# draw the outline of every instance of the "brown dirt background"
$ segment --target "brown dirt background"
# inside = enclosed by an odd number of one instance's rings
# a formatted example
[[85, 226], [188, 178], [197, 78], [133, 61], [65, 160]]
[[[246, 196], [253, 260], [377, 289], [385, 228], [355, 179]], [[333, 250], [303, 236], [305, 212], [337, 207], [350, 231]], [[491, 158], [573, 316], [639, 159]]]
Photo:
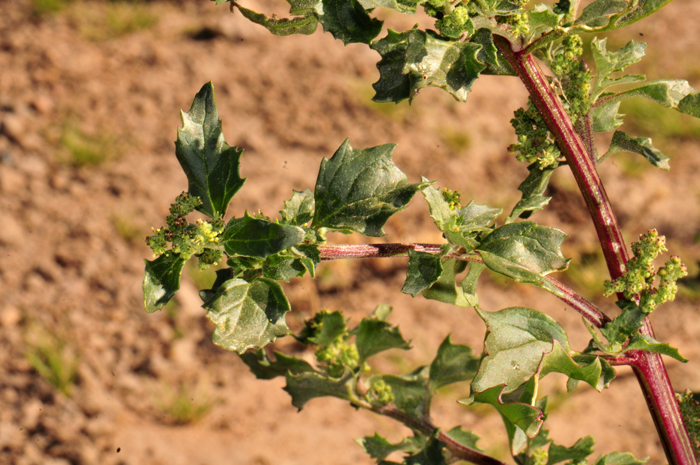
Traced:
[[[508, 120], [527, 97], [514, 78], [480, 78], [466, 105], [433, 88], [418, 96], [413, 105], [381, 106], [370, 103], [378, 56], [362, 45], [346, 46], [319, 31], [312, 36], [279, 38], [207, 1], [124, 4], [74, 1], [57, 13], [36, 15], [29, 0], [0, 0], [0, 464], [372, 464], [353, 439], [379, 432], [394, 441], [409, 433], [393, 421], [355, 410], [335, 399], [316, 399], [298, 414], [278, 381], [256, 381], [239, 359], [210, 343], [211, 326], [201, 310], [194, 283], [205, 279], [192, 269], [186, 270], [181, 291], [170, 310], [146, 316], [140, 291], [144, 259], [152, 256], [142, 240], [152, 226], [161, 226], [172, 199], [187, 186], [173, 153], [179, 109], [187, 109], [201, 84], [213, 80], [227, 141], [245, 148], [241, 171], [248, 180], [228, 210], [240, 216], [245, 209], [275, 214], [294, 189], [312, 188], [321, 157], [329, 157], [347, 136], [357, 149], [390, 142], [399, 143], [393, 159], [415, 181], [422, 175], [463, 193], [463, 198], [508, 209], [520, 198], [516, 187], [527, 171], [505, 151], [514, 138]], [[404, 259], [322, 264], [318, 281], [298, 280], [287, 287], [294, 310], [287, 319], [294, 329], [319, 308], [341, 309], [356, 322], [381, 302], [395, 306], [391, 319], [415, 346], [405, 359], [389, 353], [376, 366], [401, 373], [429, 362], [442, 339], [451, 332], [453, 341], [481, 350], [484, 328], [474, 312], [400, 294], [406, 264]], [[681, 253], [696, 277], [700, 252], [695, 240], [700, 224], [700, 147], [690, 122], [682, 118], [677, 129], [684, 134], [665, 137], [658, 145], [673, 158], [669, 174], [646, 167], [645, 162], [623, 156], [599, 168], [629, 241], [652, 226], [668, 236], [671, 252]], [[632, 372], [622, 369], [612, 387], [601, 394], [582, 386], [565, 399], [562, 378], [547, 377], [546, 388], [555, 404], [547, 424], [556, 440], [569, 446], [578, 438], [592, 433], [599, 453], [626, 449], [657, 464], [666, 462]], [[698, 57], [700, 2], [677, 0], [655, 17], [610, 38], [618, 46], [631, 39], [647, 41], [654, 66], [638, 67], [652, 78], [678, 77], [700, 86]], [[595, 251], [594, 232], [570, 175], [561, 169], [552, 183], [553, 206], [534, 217], [538, 222], [559, 227], [571, 235], [564, 252], [574, 258], [570, 280], [592, 299], [606, 273]], [[690, 363], [667, 362], [675, 389], [700, 390], [698, 294], [686, 285], [677, 301], [653, 315], [658, 338], [679, 347]], [[575, 347], [582, 349], [589, 338], [577, 315], [543, 292], [485, 276], [479, 284], [483, 306], [490, 311], [521, 304], [544, 310], [565, 324]], [[448, 428], [461, 424], [483, 436], [481, 445], [497, 457], [506, 458], [505, 436], [498, 416], [486, 408], [466, 409], [453, 402], [468, 395], [468, 386], [458, 385], [434, 404], [435, 423]], [[77, 376], [69, 396], [60, 393], [28, 363], [31, 348], [56, 339], [64, 344], [53, 352], [77, 363]], [[388, 224], [386, 241], [440, 242], [420, 197]], [[70, 153], [77, 146], [104, 155], [104, 160], [80, 165]], [[154, 24], [132, 31], [120, 26], [135, 10]], [[285, 14], [284, 6], [271, 0], [247, 1], [252, 9]], [[178, 401], [204, 412], [177, 417], [172, 408]], [[411, 27], [414, 19], [385, 14], [393, 28]], [[612, 300], [596, 300], [604, 309], [614, 312]], [[283, 339], [276, 348], [296, 350]], [[577, 263], [583, 260], [593, 267], [587, 272]]]

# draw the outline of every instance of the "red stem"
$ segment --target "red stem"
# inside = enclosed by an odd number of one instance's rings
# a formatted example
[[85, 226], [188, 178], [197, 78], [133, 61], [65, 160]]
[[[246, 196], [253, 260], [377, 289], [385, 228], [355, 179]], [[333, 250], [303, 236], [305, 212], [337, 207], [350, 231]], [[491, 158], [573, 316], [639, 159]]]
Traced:
[[[495, 42], [527, 88], [534, 103], [543, 116], [566, 158], [585, 200], [597, 232], [612, 280], [621, 276], [625, 270], [625, 264], [629, 258], [622, 234], [611, 205], [596, 169], [594, 162], [588, 154], [585, 145], [575, 130], [560, 100], [532, 55], [513, 51], [509, 42], [502, 37], [494, 36]], [[660, 355], [648, 352], [639, 352], [633, 356], [638, 359], [633, 366], [670, 464], [687, 465], [696, 465], [697, 463], [687, 431], [665, 367]], [[653, 336], [652, 326], [647, 319], [640, 333]]]

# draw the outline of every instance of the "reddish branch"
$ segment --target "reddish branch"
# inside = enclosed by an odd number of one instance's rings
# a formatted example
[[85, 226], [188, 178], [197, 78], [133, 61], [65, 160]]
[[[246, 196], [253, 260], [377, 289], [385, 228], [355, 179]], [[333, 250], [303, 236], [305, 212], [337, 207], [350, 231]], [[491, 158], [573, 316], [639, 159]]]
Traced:
[[[612, 280], [619, 277], [625, 272], [625, 264], [629, 258], [620, 227], [596, 169], [595, 163], [588, 154], [586, 146], [577, 133], [559, 98], [532, 55], [513, 51], [509, 42], [502, 37], [494, 36], [497, 45], [527, 88], [533, 101], [545, 120], [565, 156], [585, 200], [597, 232]], [[632, 365], [657, 428], [670, 464], [697, 465], [689, 437], [665, 367], [660, 355], [648, 352], [638, 352], [636, 362]], [[652, 326], [647, 319], [640, 333], [653, 336]]]

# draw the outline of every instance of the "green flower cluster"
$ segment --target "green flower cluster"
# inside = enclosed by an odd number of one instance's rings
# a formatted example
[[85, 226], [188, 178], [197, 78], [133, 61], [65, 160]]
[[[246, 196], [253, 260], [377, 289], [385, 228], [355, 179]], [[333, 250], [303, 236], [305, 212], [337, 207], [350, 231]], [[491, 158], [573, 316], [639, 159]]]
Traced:
[[[638, 295], [639, 299], [639, 307], [646, 313], [651, 313], [658, 305], [674, 300], [677, 290], [677, 280], [688, 275], [687, 269], [678, 256], [673, 256], [657, 272], [653, 264], [654, 259], [662, 252], [667, 251], [664, 236], [659, 236], [657, 230], [653, 229], [641, 236], [639, 241], [632, 244], [632, 249], [634, 257], [627, 262], [625, 272], [623, 276], [612, 281], [605, 281], [605, 296], [609, 296], [615, 293], [622, 293], [627, 300], [634, 300]], [[656, 276], [660, 277], [658, 287], [653, 287]]]
[[529, 98], [527, 109], [521, 108], [515, 111], [511, 124], [515, 130], [517, 137], [517, 143], [509, 146], [508, 151], [516, 156], [519, 161], [531, 164], [536, 162], [541, 170], [551, 167], [556, 168], [562, 155], [561, 151], [548, 128], [544, 119], [535, 106], [533, 101]]
[[208, 265], [217, 264], [223, 257], [223, 253], [220, 248], [219, 237], [224, 229], [223, 219], [216, 218], [210, 222], [199, 219], [193, 225], [187, 221], [186, 216], [202, 204], [199, 197], [191, 196], [188, 192], [183, 192], [177, 197], [175, 203], [170, 206], [170, 215], [166, 218], [168, 227], [154, 229], [154, 235], [146, 237], [146, 243], [153, 251], [155, 255], [161, 255], [169, 250], [180, 255], [185, 261], [194, 255], [199, 258], [200, 267], [204, 268]]
[[444, 35], [453, 39], [460, 39], [465, 32], [467, 36], [471, 36], [474, 31], [474, 27], [469, 15], [468, 9], [464, 6], [458, 6], [449, 13], [445, 15], [435, 23], [435, 27]]
[[579, 35], [570, 35], [563, 39], [562, 44], [553, 51], [549, 66], [562, 85], [564, 104], [574, 123], [590, 112], [590, 84], [592, 76], [586, 65], [580, 58], [583, 53], [583, 41]]
[[347, 369], [353, 370], [359, 367], [359, 355], [356, 346], [343, 337], [339, 337], [328, 345], [318, 349], [315, 354], [318, 362], [326, 365], [328, 374], [333, 377], [337, 378], [342, 376]]
[[369, 390], [368, 395], [376, 404], [382, 405], [386, 405], [392, 403], [395, 399], [391, 386], [387, 384], [383, 379], [375, 378], [372, 383]]
[[457, 210], [462, 207], [461, 202], [461, 194], [457, 191], [452, 191], [444, 187], [441, 192], [443, 199], [448, 203], [450, 210]]

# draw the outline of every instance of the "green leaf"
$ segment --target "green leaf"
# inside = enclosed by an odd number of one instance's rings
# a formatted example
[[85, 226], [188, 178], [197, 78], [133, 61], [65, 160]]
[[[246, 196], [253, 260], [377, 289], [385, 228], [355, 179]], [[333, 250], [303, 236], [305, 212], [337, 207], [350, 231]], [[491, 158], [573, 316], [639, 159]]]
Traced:
[[649, 459], [647, 458], [639, 460], [635, 458], [632, 454], [627, 452], [623, 453], [619, 452], [611, 452], [613, 453], [602, 455], [596, 460], [595, 465], [642, 465]]
[[177, 130], [176, 155], [188, 179], [188, 187], [190, 195], [199, 197], [203, 204], [196, 209], [210, 217], [219, 216], [223, 217], [232, 198], [244, 183], [245, 179], [239, 177], [239, 163], [242, 150], [232, 148], [225, 142], [214, 97], [213, 85], [210, 81], [202, 87], [195, 97], [189, 112], [181, 112], [183, 127]]
[[619, 352], [623, 343], [635, 332], [642, 327], [644, 318], [647, 316], [642, 309], [632, 302], [628, 301], [619, 301], [615, 303], [622, 309], [622, 313], [606, 324], [600, 331], [603, 336], [609, 341], [609, 345], [604, 350], [614, 353]]
[[144, 304], [145, 310], [149, 313], [159, 310], [170, 301], [179, 288], [181, 275], [185, 262], [179, 255], [171, 252], [167, 252], [152, 261], [145, 260], [145, 274], [142, 286], [144, 297]]
[[[449, 204], [438, 190], [429, 185], [421, 190], [429, 206], [431, 216], [439, 230], [443, 233], [450, 243], [463, 247], [469, 252], [478, 244], [476, 237], [478, 233], [490, 231], [492, 227], [488, 226], [495, 221], [502, 211], [501, 209], [476, 204], [472, 201], [465, 207], [457, 209], [451, 209]], [[423, 184], [428, 184], [428, 179], [422, 178]]]
[[429, 373], [429, 387], [432, 394], [439, 389], [450, 384], [469, 380], [473, 378], [479, 366], [480, 357], [475, 355], [469, 346], [464, 345], [452, 344], [449, 334], [439, 347], [437, 354], [430, 366]]
[[679, 403], [680, 408], [690, 439], [696, 457], [700, 456], [700, 405], [697, 392], [695, 394], [688, 390], [687, 390], [681, 394], [677, 393], [676, 397]]
[[443, 271], [440, 256], [436, 254], [416, 251], [411, 249], [408, 253], [409, 257], [407, 274], [405, 282], [401, 290], [402, 293], [409, 294], [414, 298], [420, 293], [434, 284], [439, 278]]
[[539, 226], [532, 222], [520, 222], [505, 225], [495, 230], [485, 238], [477, 248], [486, 266], [490, 269], [511, 278], [517, 282], [530, 283], [549, 290], [555, 294], [559, 291], [550, 283], [542, 277], [554, 271], [562, 271], [567, 269], [570, 260], [564, 258], [560, 249], [561, 244], [566, 237], [564, 233], [556, 229], [543, 226]]
[[468, 405], [475, 402], [484, 403], [493, 405], [506, 420], [522, 429], [528, 437], [535, 437], [539, 431], [544, 419], [544, 413], [539, 409], [527, 403], [521, 402], [510, 402], [501, 398], [502, 392], [505, 386], [495, 386], [482, 392], [476, 392], [468, 399], [459, 402]]
[[396, 10], [401, 13], [408, 14], [412, 14], [416, 13], [419, 2], [418, 0], [360, 0], [360, 3], [366, 10], [370, 10], [379, 7]]
[[313, 218], [314, 206], [314, 200], [313, 193], [307, 189], [303, 191], [294, 191], [291, 199], [284, 202], [284, 209], [280, 211], [282, 219], [281, 222], [288, 225], [299, 226], [306, 224]]
[[250, 369], [257, 379], [267, 380], [282, 376], [286, 376], [287, 372], [295, 374], [314, 371], [310, 364], [299, 358], [285, 355], [285, 354], [275, 351], [275, 360], [273, 361], [268, 358], [264, 349], [259, 349], [255, 350], [251, 350], [239, 355], [242, 360]]
[[626, 45], [616, 52], [611, 52], [607, 51], [607, 39], [600, 39], [594, 38], [591, 44], [591, 48], [596, 68], [596, 76], [591, 95], [592, 102], [595, 102], [604, 90], [608, 87], [614, 85], [627, 84], [644, 80], [644, 76], [633, 75], [615, 79], [611, 79], [610, 75], [622, 71], [627, 67], [641, 60], [645, 54], [646, 44], [641, 42], [636, 42], [630, 41]]
[[434, 434], [428, 441], [424, 449], [414, 455], [410, 455], [404, 458], [404, 465], [447, 465], [443, 452], [445, 446], [442, 442], [438, 441]]
[[622, 0], [596, 0], [585, 8], [575, 24], [582, 27], [581, 29], [586, 32], [591, 31], [608, 31], [624, 27], [640, 20], [652, 14], [670, 2], [672, 0], [637, 0], [629, 2]]
[[518, 188], [522, 193], [521, 199], [515, 206], [505, 223], [512, 223], [518, 218], [528, 218], [535, 212], [543, 209], [549, 202], [552, 198], [544, 196], [547, 187], [552, 174], [555, 168], [550, 168], [540, 169], [538, 163], [534, 163], [528, 166], [529, 175], [525, 179]]
[[263, 264], [262, 268], [264, 276], [273, 280], [289, 282], [289, 279], [303, 277], [307, 271], [313, 278], [315, 274], [315, 268], [320, 261], [320, 251], [316, 245], [312, 244], [303, 244], [292, 247], [281, 253], [269, 256]]
[[[211, 289], [206, 289], [200, 290], [199, 295], [203, 302], [207, 302], [216, 292], [222, 284], [229, 280], [239, 276], [244, 273], [237, 270], [234, 270], [234, 268], [223, 268], [215, 271], [216, 277]], [[246, 266], [245, 269], [249, 269]]]
[[573, 446], [569, 447], [562, 446], [552, 443], [548, 451], [548, 458], [547, 465], [552, 465], [566, 461], [571, 461], [568, 463], [586, 463], [586, 458], [593, 453], [594, 439], [590, 436], [586, 436], [586, 437], [579, 439]]
[[670, 159], [653, 146], [650, 138], [638, 137], [632, 137], [621, 131], [616, 131], [613, 136], [610, 147], [607, 152], [602, 158], [606, 158], [615, 153], [621, 151], [625, 151], [641, 155], [653, 165], [666, 171], [670, 168], [668, 160]]
[[421, 437], [411, 437], [405, 438], [398, 443], [393, 444], [377, 433], [373, 436], [367, 436], [356, 441], [371, 457], [379, 462], [394, 452], [400, 451], [410, 453], [417, 453], [425, 447], [425, 440]]
[[476, 31], [470, 40], [471, 43], [478, 44], [482, 47], [477, 54], [477, 60], [482, 64], [486, 65], [486, 69], [481, 73], [487, 75], [501, 75], [514, 76], [516, 73], [502, 53], [497, 48], [493, 40], [493, 36], [490, 29], [486, 28], [481, 28]]
[[313, 319], [307, 321], [306, 326], [297, 339], [304, 344], [312, 344], [320, 346], [326, 346], [332, 343], [346, 332], [346, 322], [342, 313], [338, 311], [331, 312], [325, 311], [321, 311], [314, 316]]
[[558, 341], [565, 350], [569, 351], [568, 338], [562, 327], [549, 316], [532, 309], [521, 307], [513, 307], [494, 312], [485, 312], [477, 309], [477, 313], [485, 322], [488, 330], [484, 347], [486, 355], [482, 360], [471, 387], [472, 392], [482, 392], [495, 386], [504, 386], [503, 393], [513, 392], [538, 372], [544, 355], [553, 351], [553, 341]]
[[319, 20], [316, 16], [309, 14], [289, 19], [288, 18], [276, 19], [243, 7], [238, 4], [235, 5], [241, 12], [245, 18], [268, 29], [273, 34], [279, 36], [286, 36], [296, 34], [300, 34], [309, 35], [314, 33], [317, 28]]
[[411, 349], [409, 342], [405, 341], [397, 327], [393, 327], [387, 322], [383, 320], [375, 318], [363, 318], [358, 328], [355, 342], [360, 359], [360, 365], [370, 357], [383, 351], [395, 348], [405, 350]]
[[439, 279], [432, 285], [421, 293], [425, 298], [442, 302], [462, 307], [468, 307], [473, 305], [474, 300], [467, 297], [464, 291], [456, 282], [456, 275], [465, 270], [466, 262], [460, 260], [450, 259], [441, 260], [442, 272]]
[[277, 224], [266, 220], [252, 218], [246, 213], [242, 219], [232, 218], [226, 226], [221, 242], [227, 254], [232, 255], [239, 255], [264, 258], [282, 251], [303, 241], [305, 234], [304, 230], [300, 227]]
[[592, 29], [602, 29], [608, 25], [612, 17], [625, 11], [629, 6], [626, 0], [597, 0], [586, 7], [579, 18], [575, 22], [576, 25], [582, 25]]
[[464, 447], [474, 450], [478, 451], [482, 451], [482, 449], [478, 447], [477, 443], [480, 438], [479, 436], [470, 431], [466, 431], [460, 426], [458, 426], [453, 428], [446, 433], [449, 437]]
[[593, 107], [592, 112], [592, 130], [595, 132], [608, 132], [614, 130], [623, 124], [622, 117], [624, 115], [618, 114], [621, 101], [613, 101], [605, 104]]
[[543, 4], [539, 4], [526, 11], [529, 30], [527, 44], [532, 42], [541, 36], [557, 27], [563, 16], [564, 15], [555, 13], [549, 5]]
[[473, 262], [469, 262], [469, 268], [466, 275], [461, 282], [462, 293], [468, 305], [474, 307], [479, 304], [477, 293], [477, 285], [478, 279], [481, 273], [486, 267], [484, 264]]
[[361, 43], [368, 44], [381, 32], [382, 26], [382, 21], [372, 18], [368, 15], [363, 6], [356, 0], [321, 0], [322, 8], [316, 10], [319, 20], [323, 26], [324, 31], [331, 33], [335, 39], [342, 40], [345, 45], [349, 43]]
[[353, 149], [347, 138], [331, 159], [323, 159], [316, 184], [315, 193], [316, 212], [311, 227], [354, 231], [369, 236], [381, 236], [385, 234], [382, 228], [390, 216], [403, 209], [417, 191], [423, 188], [424, 184], [410, 184], [406, 175], [396, 167], [391, 158], [395, 145], [390, 144], [364, 149]]
[[428, 395], [428, 367], [420, 367], [410, 374], [402, 375], [383, 375], [379, 377], [390, 387], [394, 396], [394, 403], [397, 408], [416, 418], [423, 418], [425, 410], [429, 408], [430, 399]]
[[[477, 56], [482, 48], [482, 44], [444, 40], [431, 31], [427, 32], [415, 29], [401, 33], [397, 33], [390, 30], [386, 37], [372, 44], [372, 48], [380, 53], [382, 59], [377, 66], [380, 72], [380, 80], [373, 85], [376, 92], [374, 100], [380, 102], [398, 102], [406, 98], [412, 99], [425, 87], [437, 87], [446, 90], [458, 101], [465, 101], [474, 82], [487, 67]], [[483, 55], [482, 59], [488, 59], [488, 55]]]
[[624, 350], [624, 352], [631, 350], [639, 350], [657, 353], [668, 356], [684, 363], [688, 362], [688, 359], [684, 358], [679, 352], [677, 348], [672, 347], [668, 344], [660, 342], [650, 336], [637, 333], [631, 339], [628, 345]]
[[700, 119], [700, 93], [694, 93], [685, 97], [679, 102], [678, 109], [681, 112]]
[[456, 100], [464, 102], [474, 83], [486, 66], [477, 60], [477, 53], [481, 50], [481, 45], [468, 42], [464, 43], [441, 39], [428, 32], [413, 29], [409, 34], [404, 67], [402, 72], [409, 75], [411, 86], [409, 100], [413, 99], [421, 90], [427, 87], [436, 87], [444, 89], [453, 96]]
[[277, 282], [264, 278], [258, 278], [249, 283], [241, 279], [232, 279], [221, 285], [214, 295], [203, 306], [207, 311], [207, 316], [216, 326], [212, 338], [214, 343], [226, 349], [242, 353], [250, 348], [260, 348], [280, 337], [290, 333], [285, 321], [285, 315], [290, 309], [289, 303], [281, 287]]
[[334, 378], [315, 372], [306, 372], [295, 374], [288, 372], [286, 376], [286, 385], [283, 389], [288, 392], [292, 398], [292, 405], [301, 410], [306, 403], [313, 398], [324, 397], [328, 396], [351, 401], [354, 397], [352, 386], [354, 379], [351, 373], [347, 373], [340, 378]]
[[407, 38], [409, 32], [398, 33], [389, 29], [386, 37], [372, 43], [369, 47], [378, 52], [382, 58], [376, 65], [380, 75], [379, 80], [373, 84], [375, 95], [372, 100], [379, 102], [393, 102], [397, 103], [410, 97], [410, 93], [411, 85], [409, 76], [403, 73], [405, 61], [405, 56], [408, 45]]

